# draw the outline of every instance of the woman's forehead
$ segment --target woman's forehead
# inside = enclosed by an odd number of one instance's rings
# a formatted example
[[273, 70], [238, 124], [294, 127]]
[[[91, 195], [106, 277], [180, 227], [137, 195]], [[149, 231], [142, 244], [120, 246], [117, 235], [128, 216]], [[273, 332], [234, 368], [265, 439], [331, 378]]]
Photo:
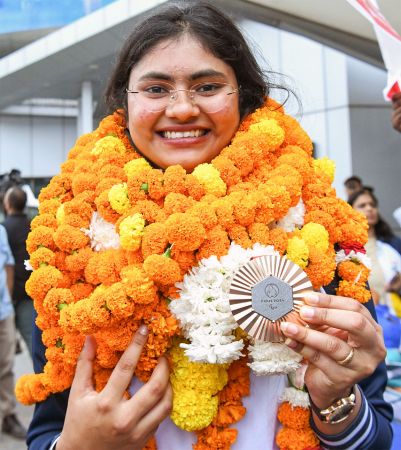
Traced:
[[160, 42], [147, 52], [131, 70], [130, 79], [135, 79], [135, 81], [148, 78], [165, 79], [171, 81], [176, 81], [181, 79], [190, 81], [202, 77], [220, 77], [225, 78], [235, 76], [232, 68], [222, 60], [213, 54], [203, 46], [199, 40], [189, 35], [183, 35], [181, 37]]

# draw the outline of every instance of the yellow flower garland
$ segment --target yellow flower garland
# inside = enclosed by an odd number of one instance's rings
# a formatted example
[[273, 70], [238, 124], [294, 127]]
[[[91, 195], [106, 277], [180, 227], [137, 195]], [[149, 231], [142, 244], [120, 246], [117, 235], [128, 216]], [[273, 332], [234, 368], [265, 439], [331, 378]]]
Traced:
[[[190, 363], [173, 344], [172, 337], [179, 334], [177, 322], [168, 309], [165, 298], [176, 296], [175, 284], [202, 258], [226, 255], [231, 240], [247, 249], [257, 242], [274, 247], [304, 268], [316, 289], [331, 282], [336, 271], [335, 246], [363, 245], [367, 238], [367, 226], [361, 215], [336, 197], [332, 187], [333, 165], [327, 161], [316, 162], [311, 158], [312, 146], [310, 139], [294, 119], [286, 115], [278, 104], [269, 99], [264, 106], [246, 118], [230, 144], [210, 163], [201, 164], [189, 175], [178, 164], [163, 171], [153, 168], [135, 152], [125, 134], [125, 124], [121, 111], [105, 118], [96, 130], [78, 139], [61, 171], [40, 194], [40, 214], [33, 222], [27, 245], [34, 271], [27, 284], [27, 291], [33, 299], [38, 315], [37, 324], [43, 331], [47, 361], [43, 374], [23, 376], [18, 382], [16, 392], [19, 400], [26, 404], [44, 400], [50, 393], [62, 391], [71, 384], [78, 355], [85, 335], [93, 334], [99, 344], [93, 372], [96, 388], [101, 390], [132, 334], [143, 322], [149, 327], [149, 338], [134, 374], [143, 380], [148, 379], [160, 356], [170, 350], [174, 394], [173, 419], [186, 430], [199, 430], [197, 448], [228, 448], [235, 441], [236, 431], [228, 428], [246, 413], [241, 400], [249, 391], [249, 371], [244, 358], [231, 364], [227, 371], [225, 367]], [[120, 248], [105, 245], [99, 252], [88, 237], [96, 232], [90, 228], [94, 211], [109, 225], [113, 223], [120, 238]], [[338, 293], [367, 302], [369, 294], [364, 285], [365, 277], [356, 277], [354, 268], [343, 265]], [[277, 227], [277, 221], [284, 219], [302, 198], [305, 208], [304, 223], [287, 232]], [[200, 389], [191, 385], [191, 378], [198, 380], [207, 373], [208, 382]], [[287, 438], [280, 443], [280, 448], [289, 448]], [[355, 265], [367, 270], [360, 262], [349, 261]], [[305, 424], [304, 433], [314, 435]], [[310, 448], [315, 439], [305, 441]], [[196, 404], [196, 415], [190, 406]]]

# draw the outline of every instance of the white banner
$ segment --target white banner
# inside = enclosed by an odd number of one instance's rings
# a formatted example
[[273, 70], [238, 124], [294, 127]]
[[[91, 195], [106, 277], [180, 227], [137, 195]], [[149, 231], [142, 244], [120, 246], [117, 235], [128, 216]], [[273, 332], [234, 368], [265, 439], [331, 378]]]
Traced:
[[350, 4], [372, 23], [374, 28], [381, 51], [384, 63], [388, 74], [387, 85], [383, 91], [385, 100], [390, 101], [394, 94], [401, 91], [401, 37], [392, 27], [385, 17], [381, 13], [375, 0], [346, 0]]

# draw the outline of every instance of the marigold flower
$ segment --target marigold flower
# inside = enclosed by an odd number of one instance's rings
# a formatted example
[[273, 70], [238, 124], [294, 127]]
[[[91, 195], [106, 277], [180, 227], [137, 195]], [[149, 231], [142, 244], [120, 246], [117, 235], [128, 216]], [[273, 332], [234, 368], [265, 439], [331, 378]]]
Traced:
[[331, 184], [334, 180], [336, 166], [334, 161], [326, 157], [322, 158], [313, 160], [313, 163], [315, 171], [320, 171], [326, 174], [328, 177]]
[[206, 191], [204, 187], [199, 181], [193, 174], [187, 174], [185, 180], [185, 187], [187, 191], [189, 196], [193, 198], [194, 200], [198, 201], [205, 195]]
[[54, 233], [54, 241], [58, 248], [64, 252], [71, 253], [86, 246], [89, 241], [88, 237], [80, 230], [70, 225], [60, 225]]
[[262, 223], [254, 223], [249, 226], [247, 230], [250, 237], [252, 241], [252, 243], [259, 243], [263, 245], [269, 245], [270, 239], [269, 235], [270, 233], [268, 226]]
[[132, 298], [127, 295], [124, 283], [118, 282], [109, 287], [103, 292], [100, 294], [104, 299], [106, 307], [117, 320], [125, 319], [133, 315], [135, 308], [135, 302]]
[[43, 382], [44, 374], [28, 374], [20, 377], [17, 381], [15, 389], [15, 393], [18, 401], [25, 405], [30, 405], [35, 403], [44, 401], [48, 396], [50, 392], [47, 387], [44, 386]]
[[190, 251], [183, 251], [179, 250], [175, 247], [174, 246], [171, 250], [171, 257], [179, 264], [181, 271], [182, 275], [188, 272], [192, 267], [196, 265], [196, 258], [194, 252]]
[[147, 177], [148, 193], [149, 197], [154, 200], [158, 200], [162, 199], [165, 195], [164, 181], [163, 176], [163, 172], [158, 169], [152, 169], [147, 173]]
[[317, 210], [319, 211], [310, 211], [306, 213], [304, 218], [305, 224], [312, 222], [321, 224], [325, 228], [329, 234], [330, 243], [338, 242], [338, 235], [335, 221], [331, 215], [323, 211]]
[[146, 199], [147, 200], [140, 200], [136, 202], [136, 203], [130, 211], [131, 214], [137, 212], [141, 214], [147, 223], [164, 222], [167, 216], [165, 211], [154, 201]]
[[240, 171], [234, 164], [230, 159], [223, 155], [219, 155], [212, 160], [212, 164], [219, 172], [220, 176], [226, 185], [228, 187], [229, 187], [238, 183], [241, 181], [241, 175]]
[[75, 196], [82, 192], [87, 191], [87, 190], [91, 191], [95, 190], [96, 186], [98, 182], [98, 178], [97, 175], [90, 173], [78, 173], [74, 175], [72, 183], [72, 190]]
[[166, 195], [164, 202], [164, 211], [167, 216], [169, 216], [174, 213], [183, 213], [187, 211], [194, 203], [193, 199], [182, 194], [178, 193], [171, 192]]
[[115, 153], [122, 155], [127, 151], [124, 145], [121, 140], [116, 137], [112, 136], [107, 136], [98, 140], [91, 151], [91, 153], [97, 156], [101, 155], [107, 151], [117, 152]]
[[33, 269], [35, 270], [42, 266], [50, 265], [55, 266], [55, 253], [51, 250], [45, 247], [39, 247], [38, 249], [33, 252], [30, 256], [30, 263]]
[[45, 297], [48, 291], [52, 288], [58, 286], [58, 282], [63, 278], [59, 270], [54, 267], [49, 265], [49, 266], [40, 267], [32, 273], [26, 284], [26, 291], [30, 297], [37, 301], [42, 301]]
[[126, 264], [126, 260], [123, 254], [117, 250], [113, 249], [109, 249], [99, 253], [94, 252], [92, 257], [89, 260], [85, 269], [85, 277], [88, 282], [95, 285], [104, 283], [107, 287], [108, 286], [116, 282], [120, 281], [120, 272]]
[[145, 173], [149, 172], [152, 168], [152, 166], [147, 162], [145, 158], [138, 158], [127, 162], [124, 166], [124, 170], [128, 178], [133, 178], [138, 176], [140, 172], [145, 172]]
[[316, 223], [310, 222], [303, 226], [300, 232], [302, 238], [309, 248], [313, 247], [322, 252], [326, 252], [329, 246], [329, 235], [327, 231], [323, 225]]
[[53, 250], [55, 249], [55, 245], [53, 237], [54, 230], [45, 226], [42, 225], [38, 226], [29, 233], [26, 243], [26, 246], [28, 253], [32, 253], [40, 247], [45, 247]]
[[56, 229], [57, 227], [57, 222], [55, 217], [54, 214], [46, 213], [35, 216], [32, 220], [31, 223], [31, 230], [32, 230], [40, 226], [45, 226], [52, 229]]
[[358, 261], [346, 260], [337, 265], [338, 275], [343, 279], [356, 284], [365, 285], [368, 279], [370, 273], [369, 269]]
[[328, 253], [324, 253], [312, 247], [309, 250], [309, 263], [305, 270], [312, 284], [314, 289], [317, 290], [324, 286], [329, 284], [333, 278], [335, 273], [336, 265], [334, 258], [334, 253], [333, 249], [329, 249]]
[[126, 217], [119, 223], [118, 228], [119, 233], [120, 237], [120, 244], [122, 248], [129, 250], [134, 251], [138, 250], [141, 246], [142, 237], [144, 233], [145, 225], [145, 221], [142, 215], [138, 213], [136, 213], [127, 217]]
[[46, 200], [39, 204], [38, 210], [39, 214], [44, 214], [48, 213], [53, 215], [54, 217], [58, 208], [61, 204], [61, 201], [57, 198], [51, 198], [53, 199]]
[[171, 285], [176, 283], [182, 280], [182, 276], [181, 274], [180, 267], [177, 262], [170, 258], [163, 255], [154, 254], [147, 257], [144, 262], [143, 267], [148, 277], [153, 281], [158, 284], [165, 285]]
[[199, 219], [188, 214], [182, 213], [177, 213], [170, 216], [165, 223], [166, 227], [167, 237], [170, 243], [177, 247], [178, 250], [188, 251], [198, 249], [206, 237], [206, 232]]
[[294, 407], [288, 402], [282, 402], [279, 408], [277, 417], [279, 421], [285, 426], [289, 427], [293, 429], [301, 430], [307, 428], [309, 425], [310, 413], [309, 409], [307, 409], [300, 407]]
[[211, 164], [207, 163], [204, 163], [197, 166], [192, 173], [193, 176], [195, 176], [205, 189], [207, 193], [220, 197], [226, 194], [227, 187], [222, 179], [218, 170]]
[[233, 226], [228, 228], [227, 232], [231, 240], [232, 241], [244, 248], [249, 248], [252, 246], [252, 242], [245, 227], [241, 225], [235, 225]]
[[152, 280], [148, 277], [146, 273], [142, 268], [132, 267], [125, 267], [121, 272], [122, 279], [122, 283], [125, 285], [125, 289], [128, 296], [132, 297], [136, 303], [141, 304], [148, 304], [154, 302], [158, 300], [157, 289]]
[[105, 176], [101, 178], [101, 179], [96, 187], [95, 194], [96, 197], [100, 196], [104, 191], [108, 191], [109, 190], [115, 185], [119, 184], [120, 182], [123, 178]]
[[227, 374], [226, 370], [222, 365], [216, 364], [196, 363], [190, 362], [184, 354], [184, 350], [178, 347], [173, 347], [170, 354], [173, 362], [173, 368], [170, 377], [171, 384], [173, 389], [173, 409], [171, 414], [171, 418], [176, 425], [183, 429], [190, 431], [198, 430], [203, 428], [210, 424], [217, 412], [218, 404], [218, 399], [215, 395], [218, 391], [222, 389], [227, 382]]
[[146, 259], [149, 255], [154, 254], [161, 254], [165, 251], [168, 244], [167, 234], [166, 227], [164, 224], [158, 222], [150, 224], [144, 229], [144, 233], [142, 237], [142, 244], [141, 248], [144, 259]]
[[72, 294], [74, 298], [74, 301], [77, 301], [87, 297], [89, 297], [93, 290], [93, 286], [91, 284], [78, 280], [77, 282], [73, 283], [71, 283], [69, 287]]
[[177, 165], [173, 165], [166, 168], [163, 175], [163, 184], [165, 195], [171, 192], [183, 194], [186, 194], [186, 186], [185, 182], [186, 178], [186, 171], [181, 166]]
[[365, 286], [352, 282], [345, 280], [341, 280], [337, 289], [336, 292], [337, 295], [352, 298], [360, 302], [360, 303], [364, 303], [368, 302], [371, 298], [371, 294], [369, 290]]
[[71, 255], [66, 255], [65, 260], [65, 266], [68, 271], [73, 272], [78, 272], [84, 270], [89, 260], [93, 256], [93, 252], [91, 248], [86, 247], [76, 250], [74, 250]]
[[279, 228], [275, 228], [271, 230], [270, 229], [268, 245], [273, 245], [275, 250], [279, 252], [281, 256], [282, 255], [283, 255], [287, 248], [288, 242], [288, 238], [287, 233], [283, 230]]
[[110, 205], [114, 210], [120, 214], [123, 214], [127, 212], [131, 206], [131, 204], [128, 195], [128, 190], [127, 183], [121, 183], [114, 186], [109, 190], [108, 194], [108, 198]]
[[46, 295], [43, 301], [43, 306], [51, 319], [55, 320], [55, 324], [57, 324], [59, 317], [61, 309], [69, 304], [74, 302], [74, 298], [70, 290], [65, 288], [51, 288]]
[[199, 218], [199, 219], [206, 230], [210, 229], [214, 227], [218, 224], [218, 219], [215, 210], [208, 205], [202, 202], [196, 203], [191, 206], [187, 211], [189, 214]]
[[204, 258], [208, 258], [213, 255], [220, 257], [226, 254], [230, 245], [230, 241], [227, 233], [219, 224], [213, 228], [207, 231], [207, 235], [206, 239], [202, 244], [199, 249], [196, 255], [197, 260], [199, 261]]
[[276, 442], [280, 449], [281, 450], [301, 450], [319, 448], [319, 441], [316, 436], [310, 428], [304, 429], [302, 430], [285, 427], [278, 431], [276, 438]]
[[296, 264], [303, 269], [307, 266], [308, 262], [309, 253], [309, 249], [306, 242], [301, 238], [296, 236], [289, 239], [288, 240], [287, 250], [286, 254], [287, 258], [294, 262]]
[[109, 200], [108, 196], [109, 194], [109, 190], [104, 191], [96, 198], [95, 203], [97, 208], [97, 212], [101, 215], [106, 222], [112, 223], [116, 223], [120, 216], [111, 206]]

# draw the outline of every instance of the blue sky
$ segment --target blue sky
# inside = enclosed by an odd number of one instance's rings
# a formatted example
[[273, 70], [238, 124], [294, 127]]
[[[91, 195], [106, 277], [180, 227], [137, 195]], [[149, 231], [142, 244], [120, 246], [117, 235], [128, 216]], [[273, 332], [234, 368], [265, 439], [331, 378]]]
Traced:
[[0, 34], [36, 29], [63, 26], [116, 0], [0, 0]]

